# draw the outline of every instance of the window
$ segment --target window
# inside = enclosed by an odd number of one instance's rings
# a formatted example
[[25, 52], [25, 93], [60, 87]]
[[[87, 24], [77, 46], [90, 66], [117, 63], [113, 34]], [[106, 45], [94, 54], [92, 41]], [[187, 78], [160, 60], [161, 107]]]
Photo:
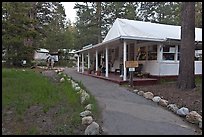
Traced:
[[140, 53], [139, 60], [146, 60], [146, 49], [145, 48], [147, 47], [140, 47], [139, 51]]
[[152, 45], [154, 46], [148, 46], [148, 60], [157, 60], [157, 45]]
[[202, 50], [195, 50], [195, 61], [202, 61]]
[[164, 45], [163, 48], [163, 60], [175, 60], [176, 49], [175, 45]]
[[180, 45], [178, 45], [178, 50], [177, 59], [179, 62], [180, 58]]

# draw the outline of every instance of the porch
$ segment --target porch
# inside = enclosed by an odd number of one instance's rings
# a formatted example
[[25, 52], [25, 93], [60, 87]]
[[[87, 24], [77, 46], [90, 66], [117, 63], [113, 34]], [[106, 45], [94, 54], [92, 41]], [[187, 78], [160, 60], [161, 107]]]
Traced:
[[[77, 72], [83, 75], [91, 76], [97, 78], [103, 79], [109, 81], [119, 84], [119, 85], [128, 84], [130, 83], [129, 78], [129, 77], [126, 78], [128, 79], [124, 81], [122, 76], [121, 78], [119, 74], [120, 73], [109, 73], [109, 76], [107, 77], [106, 78], [104, 73], [102, 73], [97, 75], [97, 74], [93, 72], [89, 73], [86, 69], [84, 72], [85, 73]], [[146, 77], [135, 77], [134, 75], [133, 80], [133, 84], [134, 86], [149, 85], [157, 84], [159, 80], [158, 79], [149, 77], [150, 78]]]

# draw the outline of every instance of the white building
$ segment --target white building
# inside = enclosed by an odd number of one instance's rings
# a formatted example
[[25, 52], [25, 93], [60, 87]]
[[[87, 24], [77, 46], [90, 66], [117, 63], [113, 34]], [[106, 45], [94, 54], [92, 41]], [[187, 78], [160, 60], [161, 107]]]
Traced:
[[[177, 76], [179, 68], [179, 57], [181, 37], [181, 26], [169, 25], [154, 23], [131, 20], [117, 18], [114, 23], [112, 27], [109, 31], [102, 43], [86, 46], [82, 49], [75, 52], [80, 55], [78, 58], [78, 71], [80, 71], [80, 61], [81, 63], [81, 72], [84, 73], [84, 59], [88, 54], [88, 68], [90, 68], [91, 63], [91, 59], [95, 66], [95, 70], [98, 71], [98, 68], [101, 63], [101, 57], [105, 57], [106, 71], [105, 76], [108, 77], [109, 71], [113, 71], [116, 69], [121, 69], [120, 64], [124, 64], [127, 61], [134, 61], [138, 60], [139, 64], [143, 64], [142, 71], [148, 73], [152, 76], [162, 77], [163, 76]], [[202, 28], [195, 28], [195, 46], [195, 55], [199, 54], [199, 57], [202, 57]], [[199, 58], [199, 60], [195, 60], [195, 74], [202, 74], [202, 62]], [[127, 69], [124, 65], [122, 66], [123, 72], [123, 80], [126, 80]], [[112, 65], [108, 65], [110, 61]]]

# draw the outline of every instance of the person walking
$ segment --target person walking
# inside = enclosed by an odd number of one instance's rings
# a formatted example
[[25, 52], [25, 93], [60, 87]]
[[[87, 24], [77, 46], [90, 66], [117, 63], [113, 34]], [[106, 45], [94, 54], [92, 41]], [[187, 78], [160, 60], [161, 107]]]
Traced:
[[55, 68], [54, 67], [54, 57], [52, 55], [50, 59], [51, 69]]
[[51, 68], [50, 67], [51, 61], [50, 62], [51, 55], [49, 55], [46, 60], [47, 65], [47, 69]]

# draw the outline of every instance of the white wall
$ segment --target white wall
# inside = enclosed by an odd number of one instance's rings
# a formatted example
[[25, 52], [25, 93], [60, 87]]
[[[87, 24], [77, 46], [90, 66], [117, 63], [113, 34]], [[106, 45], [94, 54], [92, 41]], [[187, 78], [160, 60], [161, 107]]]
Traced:
[[[156, 61], [142, 61], [138, 62], [143, 64], [143, 68], [142, 71], [145, 72], [150, 73], [150, 75], [161, 76], [170, 76], [174, 75], [172, 76], [178, 75], [179, 67], [179, 62], [169, 61], [163, 61], [159, 63], [155, 60]], [[202, 61], [195, 61], [195, 74], [202, 74]]]
[[159, 75], [159, 63], [155, 60], [151, 60], [153, 61], [139, 61], [139, 63], [143, 64], [143, 66], [142, 71], [145, 72], [150, 73], [150, 75]]
[[202, 61], [195, 61], [195, 74], [202, 74]]
[[34, 54], [34, 59], [37, 60], [46, 60], [49, 54], [40, 52], [36, 52], [36, 50]]

